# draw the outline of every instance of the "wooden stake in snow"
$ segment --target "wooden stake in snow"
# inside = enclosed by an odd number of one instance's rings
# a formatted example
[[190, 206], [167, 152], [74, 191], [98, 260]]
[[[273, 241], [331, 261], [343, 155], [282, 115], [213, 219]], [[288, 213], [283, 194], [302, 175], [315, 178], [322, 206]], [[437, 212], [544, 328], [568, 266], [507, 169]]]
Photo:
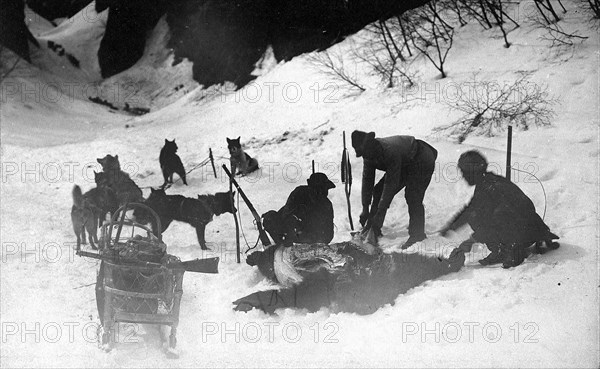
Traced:
[[212, 150], [213, 149], [209, 148], [209, 156], [213, 171], [215, 178], [217, 178], [216, 167], [215, 169], [214, 159], [213, 155]]
[[346, 196], [348, 211], [348, 217], [350, 225], [351, 230], [354, 231], [353, 222], [351, 212], [350, 195], [351, 191], [352, 179], [351, 166], [349, 158], [348, 151], [346, 148], [346, 141], [345, 130], [343, 133], [343, 148], [341, 168], [342, 179], [342, 183], [345, 183], [344, 187]]
[[506, 170], [506, 178], [511, 181], [511, 160], [512, 140], [512, 126], [508, 125], [507, 149]]

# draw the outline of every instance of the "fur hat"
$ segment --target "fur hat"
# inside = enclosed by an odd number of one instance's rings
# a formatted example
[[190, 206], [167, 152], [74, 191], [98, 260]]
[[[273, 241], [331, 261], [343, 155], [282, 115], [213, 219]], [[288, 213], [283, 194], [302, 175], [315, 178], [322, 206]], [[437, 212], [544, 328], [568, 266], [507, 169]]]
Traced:
[[373, 132], [366, 133], [365, 131], [354, 130], [351, 135], [352, 146], [355, 150], [357, 157], [361, 157], [363, 154], [365, 148], [365, 144], [369, 141], [375, 138], [375, 133]]
[[472, 171], [476, 173], [482, 173], [486, 171], [488, 165], [487, 161], [483, 155], [479, 152], [475, 150], [470, 150], [460, 155], [458, 162], [458, 167], [463, 171]]
[[320, 172], [316, 172], [311, 175], [307, 181], [309, 186], [312, 187], [324, 187], [328, 189], [335, 188], [335, 184], [330, 180], [328, 178], [325, 174]]

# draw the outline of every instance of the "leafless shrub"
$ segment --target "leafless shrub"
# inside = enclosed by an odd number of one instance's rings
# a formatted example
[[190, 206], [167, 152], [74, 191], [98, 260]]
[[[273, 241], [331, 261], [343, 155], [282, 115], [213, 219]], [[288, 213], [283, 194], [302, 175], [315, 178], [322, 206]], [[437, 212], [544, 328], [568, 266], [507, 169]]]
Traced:
[[594, 20], [595, 19], [600, 19], [600, 0], [580, 0], [579, 3], [581, 8], [588, 10], [588, 11], [592, 12]]
[[463, 142], [470, 133], [493, 136], [497, 133], [504, 130], [506, 126], [512, 125], [516, 128], [526, 130], [533, 126], [545, 126], [550, 124], [552, 119], [555, 115], [553, 107], [558, 101], [550, 95], [546, 86], [540, 86], [528, 81], [528, 75], [523, 75], [510, 85], [502, 86], [495, 82], [486, 82], [478, 80], [475, 74], [471, 81], [462, 85], [455, 99], [445, 101], [450, 110], [463, 113], [462, 117], [450, 124], [436, 128], [434, 131], [455, 137], [459, 142]]
[[492, 25], [489, 19], [486, 8], [484, 0], [457, 0], [459, 3], [461, 8], [465, 10], [468, 18], [474, 19], [485, 29], [491, 29]]
[[505, 12], [504, 7], [505, 7], [502, 0], [485, 0], [486, 5], [488, 10], [495, 20], [496, 25], [499, 27], [503, 35], [505, 42], [505, 48], [511, 47], [507, 37], [507, 32], [505, 24], [507, 19], [511, 21], [515, 26], [516, 29], [520, 25], [515, 21]]
[[[550, 0], [534, 0], [534, 3], [539, 12], [547, 23], [549, 24], [554, 22], [558, 22], [560, 19], [554, 9], [552, 4]], [[557, 0], [563, 9], [564, 13], [566, 10], [560, 1], [561, 0]], [[552, 22], [549, 18], [550, 14], [554, 19]], [[548, 15], [545, 13], [549, 13]]]
[[574, 46], [576, 42], [582, 42], [589, 37], [580, 35], [579, 31], [569, 32], [565, 31], [560, 25], [559, 22], [553, 23], [547, 23], [539, 18], [535, 18], [533, 21], [536, 28], [542, 29], [546, 32], [540, 36], [541, 40], [549, 42], [551, 47], [569, 47]]
[[[379, 77], [381, 81], [385, 84], [387, 88], [392, 88], [401, 84], [405, 86], [411, 86], [415, 83], [416, 74], [410, 70], [410, 63], [403, 53], [407, 45], [407, 40], [402, 30], [402, 25], [397, 18], [393, 18], [387, 21], [378, 21], [367, 27], [367, 37], [363, 40], [361, 49], [355, 51], [355, 57], [369, 66], [373, 74]], [[412, 54], [408, 49], [407, 51], [411, 56]]]
[[436, 0], [433, 0], [426, 5], [414, 10], [410, 12], [409, 17], [411, 24], [412, 33], [411, 34], [413, 46], [423, 54], [441, 73], [441, 78], [446, 78], [446, 72], [444, 69], [444, 64], [453, 43], [454, 29], [440, 17]]
[[458, 22], [461, 27], [468, 23], [466, 17], [467, 13], [462, 4], [459, 0], [442, 0], [440, 3], [441, 8], [450, 16], [454, 16], [453, 22], [454, 21]]
[[600, 1], [598, 0], [588, 0], [589, 7], [594, 13], [595, 14], [595, 18], [600, 18]]
[[[353, 72], [351, 67], [346, 62], [341, 52], [336, 52], [328, 50], [324, 51], [310, 54], [307, 59], [309, 63], [321, 73], [329, 77], [334, 81], [338, 82], [338, 86], [349, 91], [361, 93], [367, 89], [360, 83], [355, 68]], [[354, 64], [354, 69], [356, 65], [354, 62], [350, 64]]]

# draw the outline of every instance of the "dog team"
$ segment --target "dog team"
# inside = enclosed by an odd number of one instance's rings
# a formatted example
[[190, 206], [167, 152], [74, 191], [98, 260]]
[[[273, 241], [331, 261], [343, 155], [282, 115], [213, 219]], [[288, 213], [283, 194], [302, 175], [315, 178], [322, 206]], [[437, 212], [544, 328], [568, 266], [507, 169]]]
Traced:
[[[458, 167], [466, 182], [476, 188], [471, 202], [438, 233], [445, 238], [449, 232], [469, 224], [475, 233], [453, 250], [450, 257], [459, 253], [469, 252], [475, 242], [486, 244], [491, 253], [479, 262], [483, 265], [501, 263], [505, 269], [522, 264], [532, 245], [540, 253], [560, 247], [554, 240], [560, 238], [553, 233], [536, 212], [532, 201], [510, 180], [487, 171], [487, 161], [478, 151], [468, 151], [459, 156]], [[400, 135], [379, 138], [373, 133], [355, 130], [351, 137], [356, 156], [363, 158], [363, 168], [361, 197], [362, 209], [359, 219], [362, 226], [361, 239], [376, 249], [387, 211], [396, 194], [404, 188], [409, 217], [408, 238], [401, 248], [405, 249], [427, 238], [425, 231], [425, 213], [423, 201], [433, 175], [438, 152], [429, 144], [412, 136]], [[96, 187], [85, 193], [76, 185], [73, 190], [72, 224], [77, 238], [77, 247], [86, 242], [86, 230], [92, 247], [97, 243], [96, 231], [108, 212], [112, 213], [125, 202], [143, 202], [158, 214], [162, 225], [162, 230], [156, 230], [157, 224], [151, 224], [155, 233], [164, 232], [173, 220], [188, 223], [196, 229], [198, 241], [202, 249], [206, 249], [205, 228], [215, 215], [235, 212], [229, 192], [212, 195], [199, 195], [197, 199], [165, 194], [165, 187], [173, 182], [173, 175], [177, 174], [187, 186], [186, 173], [175, 143], [166, 139], [159, 158], [164, 181], [161, 189], [152, 189], [149, 198], [144, 200], [140, 189], [127, 174], [121, 170], [117, 155], [97, 159], [103, 171], [95, 174]], [[329, 190], [336, 187], [323, 173], [313, 173], [308, 180], [308, 184], [294, 189], [282, 209], [269, 211], [262, 215], [264, 227], [276, 244], [291, 245], [295, 243], [329, 243], [333, 237], [333, 206], [327, 196]], [[227, 140], [232, 175], [246, 175], [258, 169], [258, 161], [243, 150], [239, 138]], [[135, 210], [136, 221], [147, 224], [153, 219], [142, 210]], [[376, 170], [384, 171], [383, 177], [375, 184]]]
[[[232, 194], [228, 192], [211, 195], [198, 195], [197, 199], [176, 195], [166, 195], [165, 186], [173, 183], [173, 175], [177, 174], [187, 186], [186, 173], [182, 161], [176, 153], [178, 149], [176, 142], [165, 139], [165, 143], [160, 153], [159, 161], [164, 181], [160, 189], [152, 189], [148, 199], [144, 199], [141, 190], [126, 172], [122, 171], [118, 156], [107, 155], [97, 159], [102, 168], [102, 172], [94, 172], [96, 187], [83, 194], [79, 186], [75, 185], [72, 191], [73, 201], [71, 216], [73, 227], [77, 240], [77, 248], [86, 243], [86, 230], [90, 246], [95, 249], [98, 242], [97, 231], [109, 212], [113, 214], [119, 207], [128, 202], [143, 202], [158, 214], [161, 222], [161, 230], [157, 230], [157, 224], [152, 224], [154, 234], [163, 233], [174, 220], [188, 223], [196, 229], [198, 242], [202, 249], [206, 251], [205, 228], [215, 215], [236, 212], [230, 200]], [[235, 139], [227, 139], [232, 173], [245, 175], [258, 169], [258, 162], [243, 151], [239, 137]], [[133, 215], [138, 222], [145, 224], [152, 223], [153, 218], [143, 210], [137, 208]]]

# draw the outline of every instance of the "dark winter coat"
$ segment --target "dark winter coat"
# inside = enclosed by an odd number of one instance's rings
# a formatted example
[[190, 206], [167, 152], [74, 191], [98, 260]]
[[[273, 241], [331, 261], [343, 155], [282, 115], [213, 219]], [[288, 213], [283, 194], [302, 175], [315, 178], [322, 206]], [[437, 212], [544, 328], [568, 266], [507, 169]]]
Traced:
[[328, 243], [332, 240], [334, 233], [334, 225], [333, 221], [334, 215], [333, 207], [331, 201], [325, 196], [318, 193], [306, 185], [296, 187], [289, 196], [286, 203], [278, 212], [278, 214], [283, 222], [291, 222], [295, 223], [296, 233], [291, 242], [302, 243]]
[[537, 241], [556, 239], [559, 237], [554, 235], [536, 212], [534, 204], [521, 190], [516, 184], [503, 177], [487, 171], [476, 185], [473, 197], [467, 207], [462, 210], [449, 225], [448, 229], [454, 230], [468, 223], [474, 231], [473, 237], [476, 241], [484, 243], [498, 243], [509, 245], [514, 243], [531, 244]]
[[396, 193], [398, 184], [401, 183], [402, 172], [402, 168], [411, 162], [417, 151], [416, 139], [412, 136], [390, 136], [392, 137], [376, 138], [383, 148], [381, 157], [376, 160], [371, 160], [364, 158], [363, 167], [362, 190], [362, 203], [363, 207], [368, 207], [372, 199], [376, 168], [386, 172], [386, 177], [382, 195], [378, 207], [380, 209], [387, 209]]

